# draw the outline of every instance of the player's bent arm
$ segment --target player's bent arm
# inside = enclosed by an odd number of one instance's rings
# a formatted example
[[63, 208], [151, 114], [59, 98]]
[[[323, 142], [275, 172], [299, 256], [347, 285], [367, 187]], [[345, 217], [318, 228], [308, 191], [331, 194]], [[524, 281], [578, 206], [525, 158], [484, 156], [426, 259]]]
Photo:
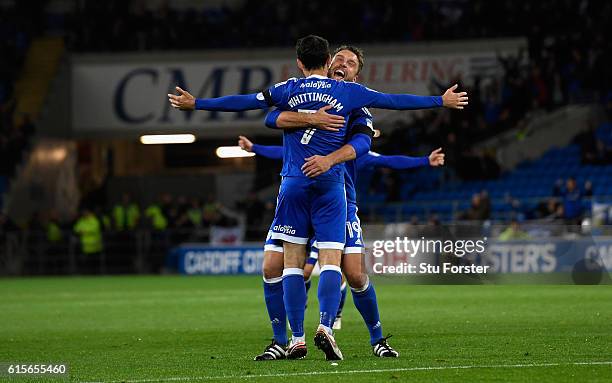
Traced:
[[265, 122], [267, 127], [272, 128], [287, 129], [312, 127], [325, 130], [333, 131], [337, 131], [344, 126], [345, 120], [343, 116], [335, 115], [327, 113], [327, 110], [331, 109], [332, 105], [327, 105], [315, 111], [309, 112], [296, 112], [275, 110], [267, 114]]
[[253, 144], [251, 150], [254, 153], [263, 157], [276, 160], [282, 160], [283, 156], [283, 146], [269, 146], [263, 145]]
[[311, 113], [302, 113], [296, 112], [284, 111], [281, 112], [276, 121], [277, 126], [281, 128], [301, 128], [308, 127], [312, 126], [312, 122]]
[[362, 156], [368, 153], [371, 147], [372, 139], [371, 135], [359, 132], [354, 134], [349, 141], [347, 145], [352, 147], [355, 153], [355, 157], [351, 158], [351, 160]]
[[330, 166], [328, 167], [330, 168], [335, 165], [348, 161], [355, 159], [357, 156], [354, 146], [349, 144], [345, 144], [345, 145], [333, 152], [325, 156], [329, 162]]
[[325, 156], [329, 159], [331, 166], [337, 165], [340, 163], [353, 160], [364, 155], [368, 154], [372, 145], [372, 129], [365, 125], [353, 125], [351, 128], [351, 136], [348, 142], [339, 149]]
[[332, 166], [345, 162], [353, 160], [367, 153], [371, 145], [371, 137], [362, 133], [358, 133], [353, 136], [349, 142], [339, 149], [324, 157], [328, 157]]
[[331, 167], [344, 162], [349, 161], [366, 154], [369, 150], [371, 146], [371, 134], [372, 130], [366, 126], [361, 127], [361, 125], [353, 128], [354, 133], [348, 143], [339, 149], [325, 156], [314, 156], [307, 158], [302, 168], [303, 173], [307, 176], [312, 178], [327, 172]]
[[265, 125], [270, 128], [276, 129], [297, 128], [304, 128], [309, 127], [311, 122], [307, 113], [302, 113], [286, 111], [275, 109], [267, 114], [265, 121]]
[[372, 139], [372, 129], [364, 125], [356, 125], [352, 127], [352, 134], [347, 144], [335, 151], [327, 155], [332, 165], [333, 166], [343, 162], [350, 161], [365, 155], [368, 153], [371, 147]]

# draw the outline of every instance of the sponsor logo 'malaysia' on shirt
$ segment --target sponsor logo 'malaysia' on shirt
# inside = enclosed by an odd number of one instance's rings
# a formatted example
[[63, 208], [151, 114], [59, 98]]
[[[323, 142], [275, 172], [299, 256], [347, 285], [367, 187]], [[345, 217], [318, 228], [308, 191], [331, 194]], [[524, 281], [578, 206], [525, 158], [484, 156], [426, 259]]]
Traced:
[[332, 86], [330, 82], [325, 81], [317, 80], [319, 81], [315, 81], [305, 82], [300, 85], [300, 88], [305, 88], [324, 89], [331, 89]]

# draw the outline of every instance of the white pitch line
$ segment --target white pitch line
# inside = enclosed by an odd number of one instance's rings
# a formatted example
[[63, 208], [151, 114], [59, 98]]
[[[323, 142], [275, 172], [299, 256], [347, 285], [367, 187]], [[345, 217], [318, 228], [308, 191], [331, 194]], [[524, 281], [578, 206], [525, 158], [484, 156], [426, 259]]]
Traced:
[[[205, 380], [234, 379], [273, 378], [284, 377], [326, 375], [349, 374], [383, 373], [388, 372], [404, 372], [417, 371], [440, 370], [475, 369], [502, 368], [523, 368], [546, 367], [552, 367], [572, 365], [580, 366], [591, 365], [612, 365], [612, 361], [594, 361], [591, 362], [544, 363], [520, 364], [477, 365], [455, 366], [433, 366], [402, 368], [382, 369], [334, 371], [319, 371], [253, 375], [234, 375], [212, 376], [176, 377], [112, 381], [107, 381], [106, 383], [137, 383], [166, 382]], [[84, 383], [105, 383], [104, 381], [96, 382], [81, 382]]]

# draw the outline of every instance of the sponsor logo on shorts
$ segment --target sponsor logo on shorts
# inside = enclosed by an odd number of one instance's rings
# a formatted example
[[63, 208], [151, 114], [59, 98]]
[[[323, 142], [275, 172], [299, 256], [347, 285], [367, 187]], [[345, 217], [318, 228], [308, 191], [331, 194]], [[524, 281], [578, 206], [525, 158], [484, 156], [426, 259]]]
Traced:
[[280, 225], [276, 225], [273, 229], [275, 232], [279, 232], [284, 234], [295, 235], [296, 231], [293, 227], [289, 225], [285, 225], [281, 226]]

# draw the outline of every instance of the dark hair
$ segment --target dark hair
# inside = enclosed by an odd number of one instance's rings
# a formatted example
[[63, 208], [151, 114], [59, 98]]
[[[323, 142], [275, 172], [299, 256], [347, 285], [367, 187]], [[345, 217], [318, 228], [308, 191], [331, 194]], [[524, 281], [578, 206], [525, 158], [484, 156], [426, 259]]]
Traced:
[[360, 73], [364, 65], [364, 55], [363, 50], [354, 46], [350, 45], [342, 45], [335, 50], [333, 54], [334, 56], [339, 52], [343, 50], [348, 50], [355, 54], [357, 56], [359, 65], [357, 73], [358, 74]]
[[312, 70], [324, 67], [329, 59], [330, 54], [328, 41], [321, 37], [313, 35], [309, 35], [302, 38], [297, 41], [296, 48], [297, 57], [303, 64], [306, 70]]

